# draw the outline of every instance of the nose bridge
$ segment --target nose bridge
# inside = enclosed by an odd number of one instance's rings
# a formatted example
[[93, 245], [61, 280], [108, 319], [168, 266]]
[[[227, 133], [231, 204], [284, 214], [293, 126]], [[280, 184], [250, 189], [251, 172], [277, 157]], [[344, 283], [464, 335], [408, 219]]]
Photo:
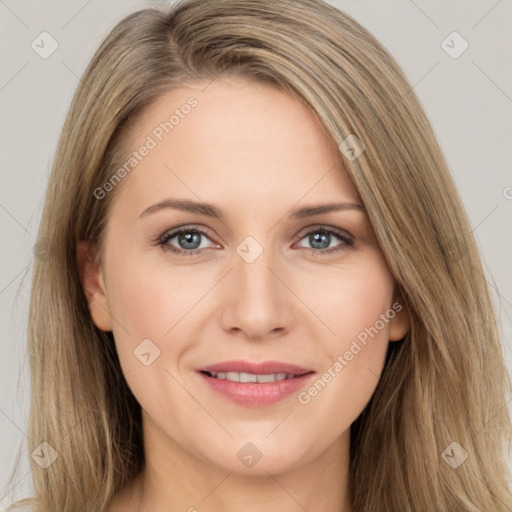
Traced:
[[223, 313], [224, 327], [229, 330], [234, 328], [244, 331], [249, 338], [264, 337], [273, 331], [282, 330], [290, 319], [290, 293], [278, 277], [275, 268], [279, 267], [273, 250], [266, 239], [265, 246], [253, 237], [247, 237], [237, 246], [233, 264], [234, 266], [229, 285], [232, 289]]
[[238, 289], [238, 295], [242, 298], [260, 301], [258, 300], [277, 298], [279, 294], [277, 281], [275, 275], [269, 270], [276, 266], [274, 252], [271, 247], [268, 238], [264, 241], [260, 242], [250, 235], [244, 239], [236, 248], [235, 269], [235, 278]]

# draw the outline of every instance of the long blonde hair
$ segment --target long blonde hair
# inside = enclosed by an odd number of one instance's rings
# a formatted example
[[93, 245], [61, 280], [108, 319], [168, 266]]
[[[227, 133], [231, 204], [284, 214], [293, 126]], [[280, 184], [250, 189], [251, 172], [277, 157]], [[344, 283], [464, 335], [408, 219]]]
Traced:
[[[352, 18], [320, 0], [185, 0], [172, 7], [145, 9], [125, 17], [101, 44], [80, 82], [70, 108], [55, 155], [38, 235], [47, 245], [46, 257], [35, 260], [28, 331], [32, 389], [28, 433], [30, 451], [46, 441], [59, 456], [46, 470], [30, 460], [36, 498], [31, 499], [37, 512], [74, 512], [105, 509], [116, 492], [143, 469], [141, 410], [122, 374], [111, 333], [100, 332], [92, 322], [77, 269], [76, 249], [79, 239], [100, 244], [115, 190], [99, 201], [94, 194], [126, 158], [126, 132], [159, 94], [195, 80], [212, 80], [226, 72], [273, 84], [303, 101], [322, 122], [337, 145], [352, 133], [366, 148], [357, 159], [341, 157], [368, 214], [380, 247], [411, 317], [411, 330], [404, 340], [390, 345], [383, 374], [369, 403], [351, 427], [350, 466], [350, 496], [354, 511], [375, 512], [509, 512], [512, 502], [504, 453], [510, 442], [511, 425], [505, 404], [511, 391], [488, 289], [470, 226], [433, 131], [407, 79], [381, 44]], [[463, 452], [468, 457], [456, 467], [449, 461]]]

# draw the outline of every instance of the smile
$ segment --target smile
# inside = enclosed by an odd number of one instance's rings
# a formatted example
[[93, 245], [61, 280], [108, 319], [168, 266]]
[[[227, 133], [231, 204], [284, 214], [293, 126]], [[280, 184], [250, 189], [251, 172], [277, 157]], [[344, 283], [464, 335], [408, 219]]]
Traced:
[[292, 364], [273, 361], [262, 362], [240, 361], [229, 361], [197, 369], [197, 373], [207, 385], [209, 390], [239, 405], [254, 407], [269, 406], [285, 399], [303, 388], [313, 375], [315, 371]]

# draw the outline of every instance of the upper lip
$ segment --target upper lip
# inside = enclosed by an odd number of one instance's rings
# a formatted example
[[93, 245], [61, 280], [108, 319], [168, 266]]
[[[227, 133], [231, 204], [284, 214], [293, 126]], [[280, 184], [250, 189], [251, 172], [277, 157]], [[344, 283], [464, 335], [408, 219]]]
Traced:
[[213, 373], [234, 372], [240, 372], [260, 375], [264, 374], [283, 373], [297, 375], [313, 372], [313, 370], [302, 367], [292, 364], [276, 361], [255, 362], [240, 360], [231, 360], [199, 368], [198, 371]]

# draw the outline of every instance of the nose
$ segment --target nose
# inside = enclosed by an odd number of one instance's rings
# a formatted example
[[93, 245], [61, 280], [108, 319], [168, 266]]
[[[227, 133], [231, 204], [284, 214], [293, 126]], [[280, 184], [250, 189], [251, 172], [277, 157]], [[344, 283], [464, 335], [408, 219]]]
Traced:
[[263, 250], [262, 254], [254, 261], [249, 262], [237, 254], [234, 255], [234, 267], [225, 280], [225, 300], [221, 307], [221, 317], [222, 327], [228, 332], [253, 340], [263, 340], [281, 336], [290, 331], [296, 318], [294, 308], [294, 294], [287, 286], [286, 274], [271, 255], [272, 250]]

